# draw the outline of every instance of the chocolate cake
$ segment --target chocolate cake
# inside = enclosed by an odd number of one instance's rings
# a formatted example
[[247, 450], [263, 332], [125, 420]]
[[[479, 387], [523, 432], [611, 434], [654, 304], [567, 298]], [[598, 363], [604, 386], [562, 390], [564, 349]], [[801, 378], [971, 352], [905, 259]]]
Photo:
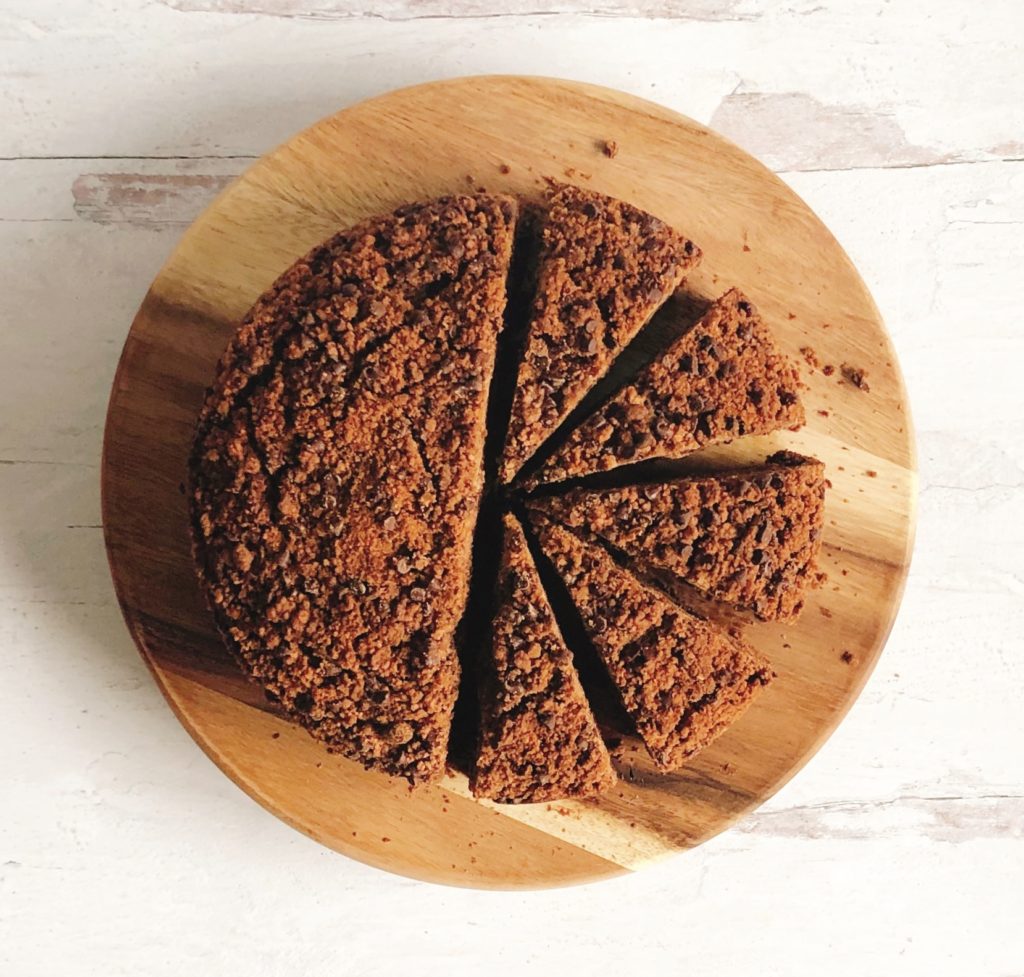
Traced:
[[673, 770], [709, 744], [744, 712], [758, 690], [774, 677], [769, 665], [753, 648], [682, 609], [623, 569], [599, 543], [590, 541], [553, 522], [537, 509], [530, 510], [542, 550], [562, 577], [594, 645], [653, 759], [662, 770]]
[[539, 508], [566, 526], [593, 532], [621, 551], [655, 567], [665, 569], [717, 600], [752, 610], [763, 620], [794, 619], [801, 611], [805, 588], [814, 581], [823, 523], [825, 479], [822, 462], [783, 450], [769, 457], [765, 463], [721, 475], [681, 478], [666, 482], [605, 489], [580, 488], [535, 502]]
[[486, 404], [503, 312], [517, 205], [513, 198], [481, 194], [412, 205], [339, 234], [293, 265], [252, 308], [225, 354], [201, 414], [190, 466], [190, 491], [195, 553], [200, 577], [224, 639], [246, 670], [285, 711], [331, 748], [372, 767], [419, 783], [442, 776], [460, 669], [452, 638], [466, 603], [474, 526], [482, 487]]
[[531, 484], [556, 482], [652, 458], [677, 458], [708, 445], [747, 435], [762, 434], [803, 425], [805, 417], [798, 393], [800, 385], [797, 369], [777, 350], [770, 331], [749, 300], [734, 288], [712, 304], [703, 317], [639, 374], [578, 427], [533, 477]]
[[575, 671], [572, 655], [565, 643], [546, 596], [521, 526], [514, 516], [504, 516], [504, 542], [499, 573], [491, 659], [485, 668], [481, 689], [481, 736], [471, 784], [474, 796], [515, 803], [591, 797], [615, 781], [609, 757]]
[[610, 367], [613, 360], [700, 259], [699, 248], [660, 220], [624, 202], [572, 186], [555, 186], [550, 194], [549, 207], [541, 221], [536, 293], [531, 308], [499, 475], [501, 482], [510, 483], [522, 467]]

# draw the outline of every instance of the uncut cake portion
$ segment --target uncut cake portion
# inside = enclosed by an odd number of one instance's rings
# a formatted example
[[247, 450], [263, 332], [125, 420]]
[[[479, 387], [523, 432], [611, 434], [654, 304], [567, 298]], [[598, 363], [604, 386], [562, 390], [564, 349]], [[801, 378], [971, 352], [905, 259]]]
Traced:
[[503, 483], [511, 482], [522, 467], [610, 367], [615, 358], [700, 259], [698, 247], [657, 218], [625, 202], [573, 186], [555, 184], [549, 195], [548, 208], [540, 218], [536, 292], [530, 312], [499, 475]]
[[768, 662], [753, 648], [684, 610], [622, 568], [597, 541], [587, 541], [533, 509], [530, 513], [542, 550], [563, 579], [586, 629], [647, 749], [660, 769], [672, 771], [708, 745], [744, 712], [758, 691], [775, 677]]
[[575, 488], [563, 495], [537, 500], [536, 506], [566, 526], [593, 532], [626, 554], [676, 575], [712, 598], [750, 610], [763, 620], [793, 620], [801, 613], [806, 586], [814, 584], [824, 518], [825, 475], [821, 461], [782, 450], [769, 457], [765, 463], [718, 475], [680, 478], [665, 482], [606, 489]]
[[513, 515], [504, 516], [504, 542], [499, 573], [491, 660], [485, 664], [480, 688], [481, 734], [471, 785], [474, 795], [502, 802], [523, 803], [595, 796], [615, 781], [610, 759], [574, 668], [573, 657], [562, 636], [545, 593], [522, 528]]
[[707, 445], [728, 441], [741, 435], [758, 435], [801, 426], [806, 419], [799, 395], [800, 382], [797, 368], [777, 349], [770, 330], [749, 300], [734, 288], [713, 303], [701, 319], [580, 425], [531, 479], [531, 484], [553, 483], [653, 458], [679, 458]]
[[472, 536], [482, 488], [485, 410], [503, 313], [517, 205], [509, 196], [456, 196], [410, 206], [340, 233], [286, 271], [248, 314], [223, 357], [200, 417], [190, 465], [190, 495], [194, 548], [199, 575], [221, 633], [243, 667], [284, 710], [330, 747], [373, 768], [419, 783], [442, 776], [460, 670], [453, 639], [468, 593]]

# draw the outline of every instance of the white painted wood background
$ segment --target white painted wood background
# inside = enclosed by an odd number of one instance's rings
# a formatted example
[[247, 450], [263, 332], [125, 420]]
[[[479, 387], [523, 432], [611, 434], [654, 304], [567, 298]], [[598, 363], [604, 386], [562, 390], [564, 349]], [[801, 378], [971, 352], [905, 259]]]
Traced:
[[[0, 0], [0, 973], [7, 975], [341, 975], [673, 972], [700, 975], [1019, 977], [1024, 974], [1024, 337], [1024, 7], [1016, 2], [840, 0], [518, 0], [505, 6], [470, 0]], [[907, 376], [919, 435], [922, 484], [918, 546], [904, 606], [878, 670], [845, 724], [798, 778], [752, 818], [706, 846], [636, 876], [573, 890], [516, 894], [461, 892], [394, 878], [326, 851], [267, 815], [212, 766], [173, 718], [128, 639], [111, 591], [99, 528], [98, 465], [107, 389], [134, 309], [185, 225], [251, 159], [319, 117], [366, 96], [430, 78], [485, 72], [537, 73], [599, 82], [655, 99], [716, 127], [773, 166], [820, 213], [857, 262], [889, 323]]]

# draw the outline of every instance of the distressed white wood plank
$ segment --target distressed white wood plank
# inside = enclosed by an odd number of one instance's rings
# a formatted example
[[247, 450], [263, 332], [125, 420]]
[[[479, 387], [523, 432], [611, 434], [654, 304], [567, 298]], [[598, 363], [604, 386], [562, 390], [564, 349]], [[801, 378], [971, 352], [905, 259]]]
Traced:
[[[392, 20], [340, 0], [301, 5], [297, 0], [172, 0], [150, 3], [109, 0], [9, 0], [0, 14], [0, 156], [115, 155], [256, 155], [316, 119], [360, 98], [433, 77], [500, 72], [562, 75], [649, 96], [714, 126], [780, 170], [807, 170], [1024, 157], [1024, 80], [1019, 69], [1019, 41], [1024, 15], [1015, 0], [994, 0], [973, 16], [958, 3], [871, 1], [773, 4], [767, 0], [702, 0], [697, 4], [541, 4], [536, 10], [575, 11], [534, 16], [524, 3], [499, 16], [482, 16], [478, 0], [394, 0], [380, 7]], [[650, 14], [644, 17], [608, 16], [614, 12]]]
[[[763, 0], [697, 0], [685, 4], [673, 3], [669, 0], [546, 0], [512, 0], [497, 7], [486, 0], [388, 0], [378, 3], [361, 2], [357, 0], [321, 0], [311, 3], [303, 0], [158, 0], [172, 9], [184, 12], [224, 13], [250, 16], [263, 15], [288, 18], [325, 19], [378, 18], [384, 20], [401, 20], [476, 18], [502, 18], [545, 15], [574, 14], [623, 18], [632, 17], [709, 21], [751, 21], [759, 18], [766, 11]], [[815, 6], [811, 0], [786, 6], [804, 12]]]

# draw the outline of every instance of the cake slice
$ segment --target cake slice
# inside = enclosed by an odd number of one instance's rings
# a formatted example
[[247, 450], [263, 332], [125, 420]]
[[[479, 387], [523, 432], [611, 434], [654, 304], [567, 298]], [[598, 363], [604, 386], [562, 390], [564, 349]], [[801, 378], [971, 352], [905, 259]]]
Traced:
[[825, 468], [820, 461], [783, 450], [770, 456], [765, 463], [720, 475], [681, 478], [666, 482], [607, 489], [573, 489], [563, 495], [536, 501], [539, 508], [566, 526], [593, 532], [629, 556], [677, 576], [714, 599], [748, 609], [764, 620], [793, 620], [800, 612], [806, 587], [814, 584], [824, 516]]
[[482, 489], [486, 405], [503, 313], [517, 206], [509, 196], [478, 195], [447, 198], [410, 206], [341, 233], [299, 261], [254, 305], [226, 352], [202, 411], [190, 464], [192, 530], [199, 576], [222, 636], [243, 667], [282, 709], [329, 747], [367, 766], [420, 783], [442, 777], [460, 673], [453, 634], [463, 614], [469, 586], [472, 538]]
[[532, 513], [541, 548], [563, 579], [580, 614], [582, 622], [654, 761], [664, 772], [675, 769], [714, 740], [744, 712], [759, 689], [775, 677], [768, 663], [750, 646], [685, 611], [620, 567], [599, 543], [588, 542], [533, 509]]
[[499, 474], [501, 482], [509, 483], [595, 383], [607, 372], [613, 360], [700, 259], [699, 248], [658, 219], [620, 200], [572, 186], [557, 185], [550, 192], [549, 207], [541, 219], [536, 291], [529, 318]]
[[563, 639], [546, 596], [520, 524], [512, 515], [504, 516], [504, 546], [500, 564], [491, 662], [485, 667], [481, 690], [481, 736], [472, 782], [474, 796], [515, 803], [591, 797], [612, 784], [615, 779], [608, 754], [574, 668], [572, 655]]
[[681, 336], [636, 377], [583, 422], [532, 478], [532, 485], [557, 482], [653, 458], [679, 458], [702, 447], [744, 435], [755, 435], [803, 425], [806, 416], [798, 394], [800, 383], [798, 370], [778, 351], [770, 331], [750, 302], [735, 288], [713, 303], [699, 322]]

